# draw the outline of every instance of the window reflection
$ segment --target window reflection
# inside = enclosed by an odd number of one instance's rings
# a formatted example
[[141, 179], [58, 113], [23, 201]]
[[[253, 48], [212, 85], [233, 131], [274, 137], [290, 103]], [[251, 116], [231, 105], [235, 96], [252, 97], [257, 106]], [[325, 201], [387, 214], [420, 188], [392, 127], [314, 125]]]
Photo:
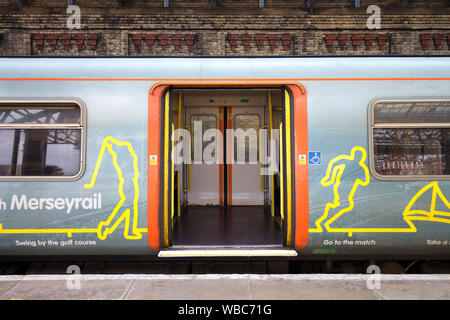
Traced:
[[33, 104], [33, 106], [28, 105], [23, 107], [19, 106], [2, 106], [0, 109], [0, 124], [43, 124], [78, 124], [81, 120], [81, 115], [79, 106], [75, 105], [55, 106], [49, 107], [45, 105], [41, 106]]
[[450, 101], [415, 101], [411, 102], [380, 102], [375, 105], [374, 110], [374, 123], [439, 123], [450, 122]]
[[450, 174], [450, 129], [446, 128], [373, 128], [374, 150], [374, 168], [377, 173], [383, 175], [446, 175]]
[[81, 147], [81, 129], [2, 129], [0, 132], [0, 176], [74, 176], [80, 171]]

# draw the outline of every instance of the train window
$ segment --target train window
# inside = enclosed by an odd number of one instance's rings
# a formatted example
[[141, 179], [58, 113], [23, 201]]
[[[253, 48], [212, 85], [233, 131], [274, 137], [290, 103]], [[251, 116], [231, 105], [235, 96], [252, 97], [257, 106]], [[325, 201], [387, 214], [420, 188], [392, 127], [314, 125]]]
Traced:
[[450, 100], [431, 101], [379, 101], [374, 104], [372, 110], [372, 125], [373, 169], [377, 175], [384, 177], [400, 177], [404, 178], [408, 176], [416, 177], [438, 177], [450, 176]]
[[[259, 115], [253, 114], [237, 114], [234, 118], [234, 132], [235, 136], [234, 147], [234, 156], [237, 163], [255, 163], [259, 160], [258, 143], [259, 139], [260, 119]], [[236, 131], [240, 129], [243, 131]]]
[[[192, 115], [190, 120], [191, 124], [191, 128], [192, 150], [191, 155], [192, 159], [204, 159], [203, 155], [205, 150], [211, 143], [212, 139], [204, 139], [205, 132], [209, 129], [217, 129], [217, 119], [215, 115], [207, 114], [199, 114], [195, 115]], [[215, 161], [216, 159], [216, 153], [217, 145], [215, 148], [211, 148], [210, 159], [208, 160]], [[199, 154], [196, 158], [193, 154], [197, 151], [203, 153], [201, 158]], [[197, 133], [196, 135], [196, 130], [201, 130], [201, 134]], [[196, 150], [196, 145], [198, 149], [201, 144], [201, 149]]]
[[0, 102], [0, 177], [22, 177], [27, 178], [50, 177], [76, 177], [81, 171], [83, 125], [82, 127], [82, 108], [76, 103], [71, 102], [59, 103], [34, 103]]

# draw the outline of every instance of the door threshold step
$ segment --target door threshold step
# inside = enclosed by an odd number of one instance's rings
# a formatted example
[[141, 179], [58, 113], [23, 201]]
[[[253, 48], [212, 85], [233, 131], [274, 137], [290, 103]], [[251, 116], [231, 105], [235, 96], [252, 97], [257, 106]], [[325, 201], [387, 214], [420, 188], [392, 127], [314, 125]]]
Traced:
[[168, 258], [185, 257], [292, 257], [297, 256], [297, 252], [292, 249], [268, 249], [266, 248], [262, 249], [258, 248], [244, 249], [229, 248], [229, 249], [205, 249], [171, 249], [161, 250], [158, 255], [158, 257]]
[[290, 249], [278, 244], [269, 244], [265, 245], [255, 245], [257, 246], [251, 245], [173, 245], [166, 249], [167, 250], [177, 250], [184, 249], [182, 250], [191, 249], [197, 250], [200, 249], [240, 249], [248, 250], [265, 249]]

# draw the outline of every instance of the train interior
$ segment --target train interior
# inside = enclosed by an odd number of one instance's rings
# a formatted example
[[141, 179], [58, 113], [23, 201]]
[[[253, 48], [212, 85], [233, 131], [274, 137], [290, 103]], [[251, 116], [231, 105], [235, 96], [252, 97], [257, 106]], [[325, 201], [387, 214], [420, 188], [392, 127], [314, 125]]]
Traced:
[[173, 208], [170, 223], [172, 228], [169, 239], [170, 247], [177, 248], [214, 247], [224, 248], [251, 247], [274, 248], [283, 247], [283, 219], [280, 210], [279, 130], [282, 119], [282, 93], [280, 88], [228, 89], [214, 89], [185, 88], [172, 90], [172, 127], [173, 149], [172, 153], [173, 165]]

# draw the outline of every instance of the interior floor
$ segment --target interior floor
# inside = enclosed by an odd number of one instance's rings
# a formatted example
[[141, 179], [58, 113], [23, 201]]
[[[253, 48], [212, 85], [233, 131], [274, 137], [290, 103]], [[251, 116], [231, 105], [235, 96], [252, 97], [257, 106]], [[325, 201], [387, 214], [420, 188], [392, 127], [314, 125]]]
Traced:
[[182, 211], [181, 215], [174, 227], [173, 238], [172, 244], [175, 246], [212, 246], [227, 247], [231, 246], [235, 247], [262, 246], [282, 246], [282, 240], [281, 229], [270, 213], [270, 207], [260, 206], [230, 206], [226, 207], [216, 206], [187, 206]]

